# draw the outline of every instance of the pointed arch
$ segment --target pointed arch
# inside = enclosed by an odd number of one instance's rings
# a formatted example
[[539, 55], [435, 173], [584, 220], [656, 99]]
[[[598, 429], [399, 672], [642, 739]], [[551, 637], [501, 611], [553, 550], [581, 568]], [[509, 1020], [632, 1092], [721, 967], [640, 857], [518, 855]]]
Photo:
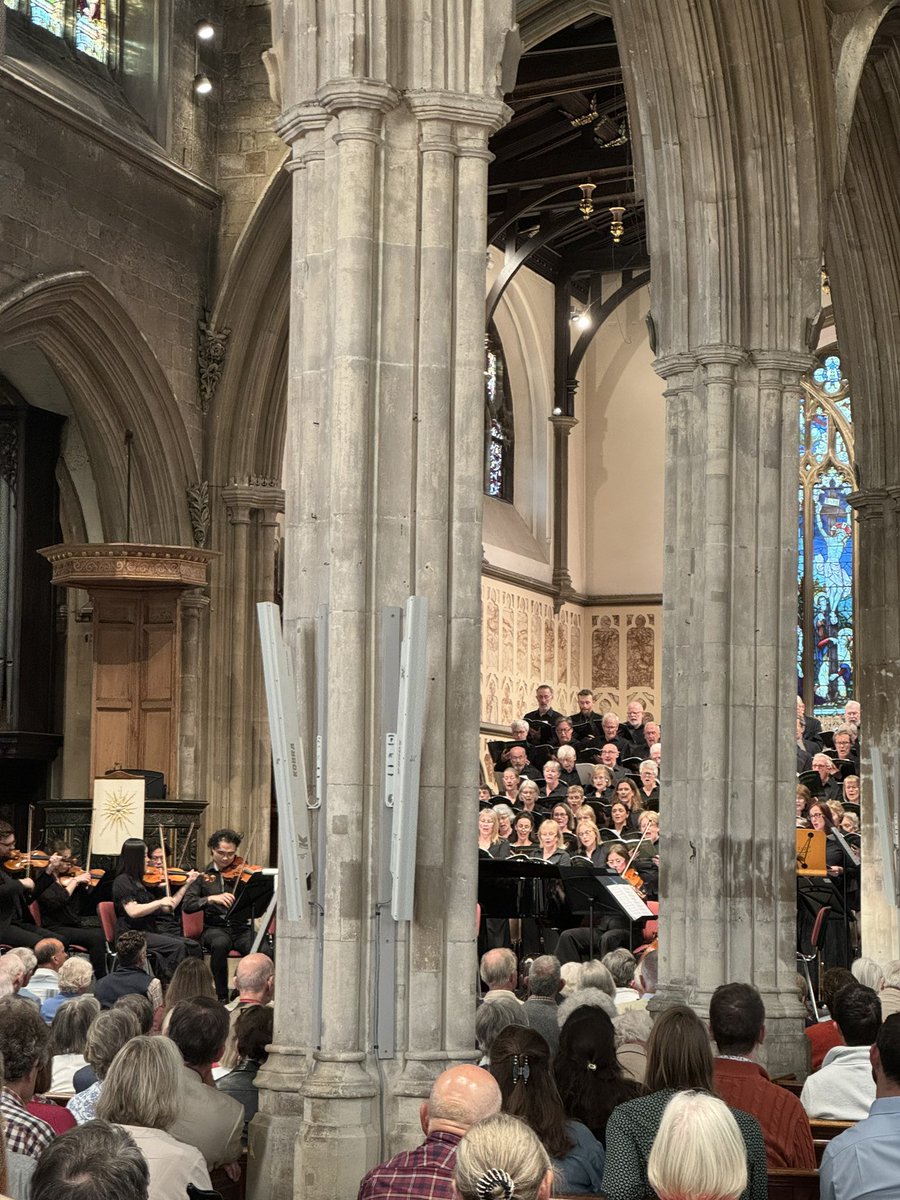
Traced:
[[94, 469], [105, 539], [120, 540], [125, 536], [126, 465], [123, 448], [126, 429], [133, 431], [131, 540], [173, 544], [192, 543], [184, 489], [197, 477], [187, 428], [168, 380], [146, 339], [109, 290], [89, 272], [75, 271], [37, 280], [0, 299], [0, 349], [32, 344], [47, 357], [68, 395]]

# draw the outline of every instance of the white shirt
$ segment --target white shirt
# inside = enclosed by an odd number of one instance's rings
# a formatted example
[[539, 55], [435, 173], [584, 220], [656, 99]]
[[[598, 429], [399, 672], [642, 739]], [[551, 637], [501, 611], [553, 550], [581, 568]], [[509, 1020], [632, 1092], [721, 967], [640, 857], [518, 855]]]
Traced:
[[29, 990], [42, 1000], [56, 996], [59, 992], [59, 980], [58, 973], [51, 968], [45, 967], [38, 967], [29, 981]]
[[640, 994], [637, 990], [630, 987], [617, 987], [614, 998], [614, 1002], [619, 1012], [640, 999]]
[[60, 1093], [74, 1095], [74, 1074], [87, 1064], [82, 1054], [59, 1054], [52, 1057], [52, 1077], [50, 1089], [51, 1093]]
[[800, 1097], [804, 1108], [811, 1119], [850, 1121], [860, 1121], [868, 1116], [876, 1092], [870, 1058], [870, 1047], [835, 1046], [827, 1052], [822, 1067], [807, 1078]]
[[211, 1190], [210, 1176], [202, 1155], [198, 1149], [180, 1142], [163, 1130], [127, 1125], [121, 1125], [131, 1135], [147, 1162], [150, 1179], [148, 1200], [181, 1200], [186, 1196], [188, 1182], [202, 1190]]
[[505, 989], [493, 989], [485, 993], [482, 998], [482, 1002], [489, 1002], [503, 999], [512, 1000], [518, 1004], [524, 1003], [517, 997], [513, 991]]

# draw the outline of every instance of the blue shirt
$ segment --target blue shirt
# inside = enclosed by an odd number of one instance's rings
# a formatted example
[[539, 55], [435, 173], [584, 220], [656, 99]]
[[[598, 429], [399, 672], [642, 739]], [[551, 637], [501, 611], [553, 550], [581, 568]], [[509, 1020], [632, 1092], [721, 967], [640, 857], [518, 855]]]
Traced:
[[900, 1097], [887, 1097], [874, 1100], [869, 1116], [828, 1143], [823, 1155], [820, 1170], [820, 1200], [895, 1200], [900, 1190]]

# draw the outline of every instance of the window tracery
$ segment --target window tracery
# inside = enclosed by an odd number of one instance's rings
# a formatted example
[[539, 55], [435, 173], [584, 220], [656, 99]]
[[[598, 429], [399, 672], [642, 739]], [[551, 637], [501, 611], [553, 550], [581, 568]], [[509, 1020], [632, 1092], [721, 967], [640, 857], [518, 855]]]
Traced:
[[31, 24], [68, 41], [76, 50], [108, 66], [110, 54], [110, 27], [109, 0], [4, 0], [5, 7], [22, 14]]
[[484, 491], [488, 495], [511, 503], [513, 498], [513, 464], [514, 432], [512, 403], [508, 388], [506, 367], [501, 340], [492, 324], [485, 338], [485, 468]]

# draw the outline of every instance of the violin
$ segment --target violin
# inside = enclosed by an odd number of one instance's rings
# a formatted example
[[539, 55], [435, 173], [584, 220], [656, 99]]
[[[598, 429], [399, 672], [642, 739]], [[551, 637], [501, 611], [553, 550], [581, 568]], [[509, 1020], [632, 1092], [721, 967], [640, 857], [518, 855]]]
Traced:
[[16, 851], [2, 863], [3, 868], [10, 873], [15, 874], [24, 873], [30, 869], [45, 869], [49, 863], [49, 856], [45, 851], [35, 850], [28, 853]]
[[173, 866], [166, 870], [156, 867], [148, 867], [142, 878], [144, 885], [150, 887], [164, 886], [167, 880], [169, 885], [178, 888], [186, 884], [188, 873], [185, 869]]
[[646, 899], [643, 889], [644, 885], [644, 881], [639, 874], [634, 868], [628, 867], [620, 876], [633, 886], [642, 899]]
[[259, 865], [249, 865], [241, 856], [236, 856], [231, 865], [220, 872], [221, 878], [227, 881], [234, 881], [245, 884], [256, 874], [264, 869]]
[[86, 873], [90, 875], [90, 881], [84, 881], [83, 886], [96, 887], [106, 874], [105, 870], [97, 868], [87, 870], [79, 864], [77, 860], [72, 860], [65, 874], [71, 876]]

